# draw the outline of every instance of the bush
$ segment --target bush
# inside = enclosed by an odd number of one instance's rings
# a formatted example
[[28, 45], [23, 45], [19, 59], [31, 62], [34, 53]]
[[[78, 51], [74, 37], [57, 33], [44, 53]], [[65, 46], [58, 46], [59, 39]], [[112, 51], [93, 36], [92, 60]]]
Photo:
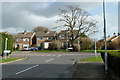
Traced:
[[[116, 51], [109, 51], [107, 52], [108, 54], [108, 59], [107, 57], [108, 64], [108, 68], [110, 67], [120, 78], [120, 52]], [[104, 62], [105, 62], [104, 57], [105, 59], [104, 52], [101, 52], [101, 55]], [[108, 70], [109, 70], [110, 69], [108, 69]]]
[[2, 54], [4, 52], [5, 48], [5, 42], [6, 38], [8, 38], [7, 45], [7, 50], [11, 50], [12, 53], [13, 47], [13, 36], [8, 34], [0, 33], [1, 36], [0, 36], [2, 40], [0, 41], [2, 41], [1, 44], [2, 44], [1, 47], [2, 50], [0, 50], [1, 51], [0, 54]]
[[[110, 50], [117, 50], [117, 46], [118, 47], [114, 42], [107, 42], [107, 49]], [[102, 50], [105, 50], [105, 43], [102, 47]]]
[[58, 44], [53, 43], [49, 43], [49, 48], [47, 49], [52, 50], [58, 50], [57, 45]]
[[94, 48], [94, 41], [87, 37], [86, 38], [82, 38], [80, 42], [80, 46], [81, 50], [93, 50]]

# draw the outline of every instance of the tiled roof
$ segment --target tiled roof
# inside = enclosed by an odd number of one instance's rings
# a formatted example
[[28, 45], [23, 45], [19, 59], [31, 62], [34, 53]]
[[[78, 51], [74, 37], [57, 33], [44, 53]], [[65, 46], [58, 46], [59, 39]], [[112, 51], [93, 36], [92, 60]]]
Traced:
[[42, 37], [43, 35], [43, 37], [48, 36], [55, 36], [56, 32], [57, 31], [50, 31], [46, 33], [40, 32], [38, 32], [36, 36], [38, 37]]
[[[66, 30], [61, 30], [58, 35], [63, 34], [68, 34], [68, 36], [71, 36], [71, 32]], [[73, 34], [76, 35], [77, 35], [78, 31], [79, 30], [73, 30]]]
[[106, 41], [108, 41], [108, 42], [115, 38], [117, 36], [113, 36], [109, 38], [108, 37]]
[[24, 37], [29, 38], [34, 34], [34, 33], [35, 32], [28, 32], [24, 33], [18, 33], [16, 36], [16, 38], [26, 38]]

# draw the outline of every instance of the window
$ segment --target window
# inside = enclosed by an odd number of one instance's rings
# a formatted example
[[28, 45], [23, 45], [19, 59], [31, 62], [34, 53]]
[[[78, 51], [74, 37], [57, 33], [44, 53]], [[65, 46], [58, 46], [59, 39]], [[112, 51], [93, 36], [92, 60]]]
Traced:
[[44, 37], [39, 37], [39, 40], [44, 40]]
[[23, 41], [29, 41], [29, 38], [24, 38]]
[[18, 38], [15, 40], [19, 42], [20, 40], [20, 38]]
[[52, 40], [52, 37], [49, 37], [46, 39], [51, 40]]
[[64, 35], [60, 35], [60, 39], [64, 39]]

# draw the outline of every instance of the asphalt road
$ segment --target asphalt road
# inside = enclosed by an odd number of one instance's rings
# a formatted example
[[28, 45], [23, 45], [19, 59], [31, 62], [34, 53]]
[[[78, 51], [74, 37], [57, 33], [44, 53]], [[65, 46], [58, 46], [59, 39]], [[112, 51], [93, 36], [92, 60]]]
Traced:
[[31, 78], [32, 80], [37, 79], [39, 80], [43, 78], [49, 78], [60, 79], [64, 78], [68, 79], [71, 75], [72, 72], [74, 68], [74, 62], [79, 59], [82, 59], [91, 57], [95, 56], [94, 53], [80, 53], [76, 52], [66, 53], [62, 52], [46, 53], [28, 52], [24, 51], [26, 52], [15, 52], [10, 56], [25, 56], [29, 57], [25, 60], [20, 61], [8, 64], [6, 64], [2, 65], [2, 75], [3, 79], [6, 78], [13, 80], [13, 79], [17, 78], [17, 79], [19, 78], [20, 80], [24, 79]]

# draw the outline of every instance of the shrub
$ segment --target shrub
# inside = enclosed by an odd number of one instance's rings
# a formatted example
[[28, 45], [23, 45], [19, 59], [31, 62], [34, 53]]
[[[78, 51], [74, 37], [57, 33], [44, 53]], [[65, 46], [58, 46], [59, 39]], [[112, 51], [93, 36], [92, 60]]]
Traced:
[[93, 50], [94, 48], [94, 41], [87, 37], [86, 38], [82, 38], [80, 42], [80, 49], [83, 50]]
[[4, 52], [5, 48], [5, 42], [6, 38], [8, 38], [7, 45], [7, 50], [11, 50], [12, 52], [13, 48], [13, 36], [8, 34], [0, 33], [2, 41], [1, 39], [2, 42], [0, 43], [2, 44], [1, 47], [2, 49], [0, 53], [2, 54]]
[[[108, 59], [107, 57], [108, 64], [108, 68], [110, 67], [120, 78], [120, 52], [116, 51], [109, 51], [107, 52], [108, 54]], [[101, 55], [104, 62], [105, 62], [104, 57], [105, 59], [104, 52], [101, 52]], [[108, 69], [108, 70], [109, 70], [110, 69]]]
[[52, 50], [58, 50], [57, 45], [58, 44], [53, 43], [49, 43], [49, 48], [47, 49]]

